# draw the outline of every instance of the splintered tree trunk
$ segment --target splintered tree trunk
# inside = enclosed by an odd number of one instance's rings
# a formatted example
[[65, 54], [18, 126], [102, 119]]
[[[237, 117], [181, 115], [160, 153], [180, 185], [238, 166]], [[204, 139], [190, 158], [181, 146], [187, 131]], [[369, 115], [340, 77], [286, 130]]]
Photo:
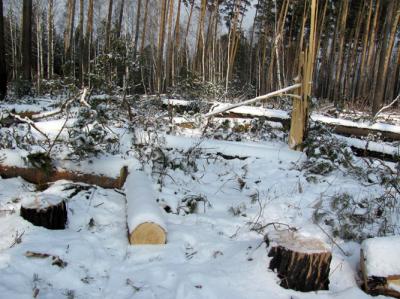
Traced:
[[288, 231], [289, 232], [282, 232], [273, 239], [274, 242], [267, 256], [272, 257], [269, 266], [270, 269], [276, 271], [281, 281], [280, 285], [285, 288], [305, 292], [321, 290], [328, 290], [329, 286], [329, 282], [330, 264], [332, 257], [331, 253], [326, 245], [319, 240], [298, 236]]
[[0, 0], [0, 101], [3, 100], [6, 95], [7, 91], [7, 74], [5, 60], [5, 46], [4, 42], [3, 13], [3, 5], [2, 0]]
[[53, 195], [40, 194], [32, 198], [24, 199], [22, 203], [20, 213], [21, 217], [30, 222], [36, 226], [41, 226], [50, 229], [65, 229], [65, 225], [67, 222], [67, 210], [65, 201], [61, 197], [57, 197]]

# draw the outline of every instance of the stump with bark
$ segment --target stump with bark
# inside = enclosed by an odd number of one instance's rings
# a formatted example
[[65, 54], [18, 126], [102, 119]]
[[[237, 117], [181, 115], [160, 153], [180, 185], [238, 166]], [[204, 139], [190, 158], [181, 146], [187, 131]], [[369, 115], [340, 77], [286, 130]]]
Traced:
[[55, 230], [58, 229], [64, 229], [67, 222], [67, 210], [65, 201], [60, 197], [52, 195], [42, 193], [33, 197], [25, 198], [23, 199], [20, 212], [21, 217], [30, 222], [36, 226], [41, 226], [46, 228]]
[[400, 298], [400, 264], [398, 254], [400, 251], [400, 236], [393, 236], [389, 237], [383, 237], [364, 240], [361, 246], [360, 259], [360, 268], [362, 276], [363, 286], [364, 291], [374, 296], [379, 295], [390, 296], [396, 298]]
[[270, 269], [276, 271], [281, 280], [280, 285], [285, 288], [304, 292], [322, 290], [328, 290], [329, 286], [329, 282], [330, 264], [332, 257], [327, 245], [320, 240], [316, 239], [303, 237], [293, 232], [286, 231], [277, 233], [271, 237], [272, 245], [267, 256], [272, 257], [269, 266]]

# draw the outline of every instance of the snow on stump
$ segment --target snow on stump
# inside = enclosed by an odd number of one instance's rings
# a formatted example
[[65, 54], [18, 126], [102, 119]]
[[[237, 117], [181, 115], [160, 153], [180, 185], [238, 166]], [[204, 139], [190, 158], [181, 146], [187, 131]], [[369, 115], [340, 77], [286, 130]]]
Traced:
[[380, 295], [391, 296], [396, 298], [400, 298], [400, 236], [392, 236], [388, 237], [380, 237], [364, 240], [361, 246], [360, 259], [360, 268], [362, 275], [364, 291], [372, 295]]
[[49, 194], [41, 193], [31, 197], [24, 198], [22, 201], [20, 212], [21, 217], [30, 222], [36, 226], [41, 226], [46, 228], [55, 230], [60, 229], [65, 229], [65, 225], [67, 222], [67, 210], [65, 201], [61, 197]]
[[125, 188], [127, 203], [127, 220], [129, 232], [129, 242], [134, 245], [145, 244], [165, 244], [167, 235], [166, 226], [163, 217], [161, 209], [158, 205], [151, 181], [144, 172], [138, 171], [132, 171], [127, 177], [125, 184]]
[[329, 282], [330, 264], [332, 257], [331, 253], [327, 245], [318, 239], [305, 237], [290, 231], [280, 231], [273, 235], [269, 240], [273, 243], [267, 256], [272, 257], [269, 266], [270, 270], [276, 270], [278, 276], [281, 280], [280, 286], [289, 289], [305, 292], [321, 290], [328, 290], [329, 286]]

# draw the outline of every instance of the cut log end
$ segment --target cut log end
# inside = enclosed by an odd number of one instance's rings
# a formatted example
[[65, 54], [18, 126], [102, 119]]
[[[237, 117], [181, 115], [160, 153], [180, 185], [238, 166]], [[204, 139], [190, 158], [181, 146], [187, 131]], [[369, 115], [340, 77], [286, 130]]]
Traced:
[[329, 282], [330, 264], [332, 257], [331, 252], [327, 250], [323, 243], [320, 240], [290, 236], [288, 234], [279, 236], [275, 241], [276, 245], [272, 246], [269, 252], [268, 256], [272, 258], [269, 265], [269, 268], [276, 271], [281, 281], [280, 285], [285, 288], [305, 292], [329, 289]]
[[[66, 204], [64, 200], [60, 198], [59, 201], [55, 200], [53, 196], [50, 201], [49, 198], [43, 197], [45, 198], [36, 198], [32, 200], [25, 200], [21, 206], [20, 214], [22, 218], [23, 218], [31, 223], [36, 226], [41, 226], [50, 229], [56, 230], [60, 229], [64, 229], [67, 222], [67, 211]], [[42, 205], [44, 201], [45, 205]]]
[[136, 227], [130, 235], [129, 238], [131, 244], [134, 245], [155, 244], [153, 245], [166, 244], [166, 233], [164, 229], [160, 226], [154, 223], [150, 222], [146, 222]]
[[398, 261], [398, 254], [400, 247], [400, 238], [397, 236], [393, 236], [389, 237], [384, 237], [368, 239], [362, 242], [360, 253], [360, 269], [362, 277], [364, 291], [371, 295], [375, 296], [379, 295], [390, 296], [396, 298], [400, 298], [400, 269]]

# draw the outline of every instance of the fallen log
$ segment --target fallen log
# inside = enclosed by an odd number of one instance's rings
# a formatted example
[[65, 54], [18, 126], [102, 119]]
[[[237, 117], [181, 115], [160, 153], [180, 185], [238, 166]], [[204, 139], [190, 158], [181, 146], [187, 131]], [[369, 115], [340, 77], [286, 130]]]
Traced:
[[329, 282], [330, 264], [332, 257], [327, 245], [320, 240], [301, 236], [294, 232], [286, 231], [276, 232], [272, 237], [268, 236], [269, 240], [272, 244], [268, 254], [269, 257], [272, 257], [269, 264], [269, 269], [276, 271], [278, 276], [281, 280], [280, 285], [285, 288], [305, 292], [329, 289]]
[[66, 204], [64, 200], [60, 197], [53, 195], [41, 193], [41, 194], [30, 197], [23, 198], [21, 206], [20, 213], [21, 217], [30, 222], [36, 226], [41, 226], [46, 228], [55, 230], [60, 229], [65, 229], [65, 225], [67, 222], [67, 213]]
[[400, 249], [400, 236], [392, 236], [390, 237], [383, 237], [367, 239], [361, 244], [360, 259], [360, 268], [362, 276], [363, 288], [367, 293], [375, 296], [377, 295], [392, 296], [390, 297], [400, 298], [400, 264], [398, 256]]
[[138, 171], [132, 171], [128, 176], [125, 183], [125, 190], [127, 202], [127, 221], [129, 232], [129, 240], [132, 245], [149, 244], [166, 244], [167, 234], [166, 227], [161, 210], [157, 202], [151, 182], [144, 172]]
[[75, 182], [82, 182], [87, 184], [96, 185], [105, 188], [116, 188], [120, 189], [124, 184], [126, 179], [127, 173], [126, 167], [123, 167], [120, 172], [120, 176], [116, 178], [113, 178], [102, 175], [93, 174], [89, 174], [65, 170], [54, 170], [48, 171], [38, 168], [26, 168], [14, 166], [11, 166], [0, 164], [0, 176], [3, 178], [21, 177], [29, 182], [40, 186], [44, 186], [51, 182], [54, 182], [60, 180], [69, 180]]

